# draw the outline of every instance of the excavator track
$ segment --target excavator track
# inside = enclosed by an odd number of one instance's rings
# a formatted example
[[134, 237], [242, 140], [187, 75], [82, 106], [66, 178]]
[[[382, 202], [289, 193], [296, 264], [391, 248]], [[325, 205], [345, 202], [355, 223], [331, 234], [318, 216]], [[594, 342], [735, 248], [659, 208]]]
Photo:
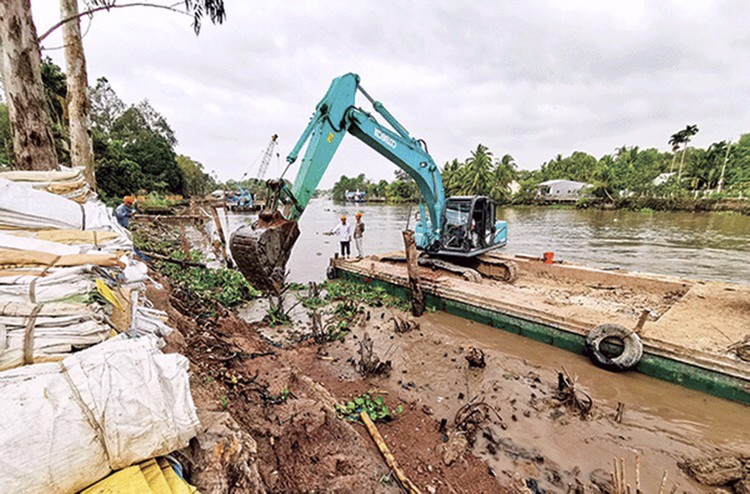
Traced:
[[483, 276], [507, 283], [512, 283], [518, 278], [518, 266], [514, 261], [492, 253], [479, 256], [476, 260], [474, 268]]

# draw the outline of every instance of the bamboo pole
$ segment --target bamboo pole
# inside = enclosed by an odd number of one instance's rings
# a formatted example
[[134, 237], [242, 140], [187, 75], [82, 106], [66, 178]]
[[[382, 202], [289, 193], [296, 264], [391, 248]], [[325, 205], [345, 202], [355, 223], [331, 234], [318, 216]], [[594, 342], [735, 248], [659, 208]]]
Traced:
[[403, 488], [410, 494], [422, 494], [418, 487], [412, 481], [408, 479], [399, 466], [379, 432], [377, 428], [370, 418], [366, 411], [361, 411], [360, 417], [371, 436], [381, 453], [386, 463], [393, 471]]

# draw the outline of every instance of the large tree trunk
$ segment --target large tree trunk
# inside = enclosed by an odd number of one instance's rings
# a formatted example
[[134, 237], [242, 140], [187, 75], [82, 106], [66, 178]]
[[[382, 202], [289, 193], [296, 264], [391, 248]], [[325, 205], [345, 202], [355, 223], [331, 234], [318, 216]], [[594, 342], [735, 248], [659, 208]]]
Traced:
[[[85, 177], [92, 188], [96, 188], [92, 140], [89, 132], [90, 126], [90, 102], [87, 90], [88, 86], [86, 64], [83, 48], [80, 27], [80, 19], [76, 18], [62, 25], [65, 53], [67, 84], [67, 104], [69, 120], [69, 129], [71, 149], [71, 159], [73, 166], [80, 166], [85, 167]], [[78, 0], [60, 0], [61, 19], [64, 19], [78, 15]]]
[[1, 67], [6, 98], [8, 105], [13, 144], [13, 165], [18, 169], [36, 170], [57, 169], [58, 159], [54, 145], [40, 68], [40, 54], [35, 27], [31, 15], [30, 0], [1, 0], [0, 5], [0, 44], [3, 48]]

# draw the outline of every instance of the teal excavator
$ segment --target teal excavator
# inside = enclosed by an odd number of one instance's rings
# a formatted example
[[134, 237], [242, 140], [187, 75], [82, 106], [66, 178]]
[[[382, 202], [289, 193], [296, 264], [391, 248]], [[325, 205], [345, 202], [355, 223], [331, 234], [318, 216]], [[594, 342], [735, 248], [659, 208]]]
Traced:
[[[430, 256], [445, 258], [459, 262], [469, 260], [481, 254], [507, 245], [507, 222], [495, 220], [495, 203], [485, 196], [465, 196], [445, 198], [441, 173], [428, 151], [425, 141], [412, 137], [408, 132], [379, 101], [375, 101], [362, 87], [358, 75], [350, 73], [334, 79], [303, 133], [287, 157], [285, 175], [307, 142], [307, 148], [294, 183], [290, 184], [282, 178], [267, 181], [271, 196], [255, 224], [240, 228], [231, 236], [230, 247], [235, 263], [246, 278], [257, 288], [278, 293], [285, 276], [286, 263], [300, 232], [297, 223], [314, 193], [347, 131], [407, 173], [416, 183], [422, 197], [415, 229], [415, 241], [418, 248]], [[357, 92], [361, 93], [391, 128], [381, 125], [373, 115], [354, 105]]]

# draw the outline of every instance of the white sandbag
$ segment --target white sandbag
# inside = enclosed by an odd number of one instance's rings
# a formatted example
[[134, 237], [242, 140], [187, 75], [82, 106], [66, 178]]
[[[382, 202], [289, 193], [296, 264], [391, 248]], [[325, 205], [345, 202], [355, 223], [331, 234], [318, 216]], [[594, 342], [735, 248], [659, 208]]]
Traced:
[[137, 305], [130, 328], [127, 333], [130, 337], [145, 336], [155, 336], [164, 338], [173, 332], [173, 329], [164, 322], [168, 316], [166, 312]]
[[25, 275], [0, 276], [0, 300], [7, 302], [20, 302], [43, 303], [51, 302], [89, 293], [94, 289], [96, 276], [92, 271], [92, 267], [88, 265], [62, 268], [50, 268], [45, 276]]
[[74, 350], [87, 348], [102, 342], [110, 336], [112, 329], [104, 320], [103, 316], [92, 307], [85, 304], [50, 304], [40, 305], [25, 303], [7, 303], [0, 303], [0, 371], [24, 365], [61, 360], [69, 355]]
[[32, 365], [0, 373], [0, 409], [3, 413], [0, 435], [0, 483], [4, 492], [23, 494], [59, 494], [76, 492], [104, 477], [114, 470], [185, 447], [200, 427], [189, 389], [187, 358], [177, 354], [162, 354], [154, 338], [125, 339], [118, 337], [76, 354], [58, 363]]
[[[128, 236], [115, 231], [90, 230], [86, 231], [78, 230], [59, 230], [7, 230], [0, 233], [0, 237], [5, 236], [12, 236], [20, 238], [65, 245], [76, 249], [78, 253], [88, 253], [105, 252], [109, 253], [122, 252], [130, 252], [133, 248], [132, 240]], [[30, 247], [25, 248], [32, 250], [44, 250]], [[54, 238], [59, 236], [60, 240]], [[79, 238], [75, 238], [76, 233]]]
[[18, 250], [30, 250], [47, 253], [55, 255], [72, 255], [82, 253], [81, 247], [67, 245], [55, 242], [31, 238], [27, 238], [0, 232], [0, 248], [4, 248]]
[[84, 167], [74, 167], [72, 168], [65, 168], [58, 170], [13, 170], [0, 172], [0, 178], [16, 182], [28, 182], [38, 186], [43, 185], [49, 185], [53, 183], [73, 181], [83, 178]]
[[122, 230], [112, 218], [103, 203], [96, 201], [91, 201], [84, 204], [80, 204], [68, 199], [47, 192], [35, 190], [27, 184], [16, 183], [0, 178], [0, 229], [26, 229], [30, 230], [41, 229]]
[[65, 168], [64, 167], [59, 170], [46, 170], [42, 171], [32, 170], [17, 170], [0, 172], [0, 178], [16, 182], [21, 182], [26, 183], [38, 190], [44, 190], [80, 203], [85, 202], [91, 192], [91, 190], [85, 178], [83, 167]]

